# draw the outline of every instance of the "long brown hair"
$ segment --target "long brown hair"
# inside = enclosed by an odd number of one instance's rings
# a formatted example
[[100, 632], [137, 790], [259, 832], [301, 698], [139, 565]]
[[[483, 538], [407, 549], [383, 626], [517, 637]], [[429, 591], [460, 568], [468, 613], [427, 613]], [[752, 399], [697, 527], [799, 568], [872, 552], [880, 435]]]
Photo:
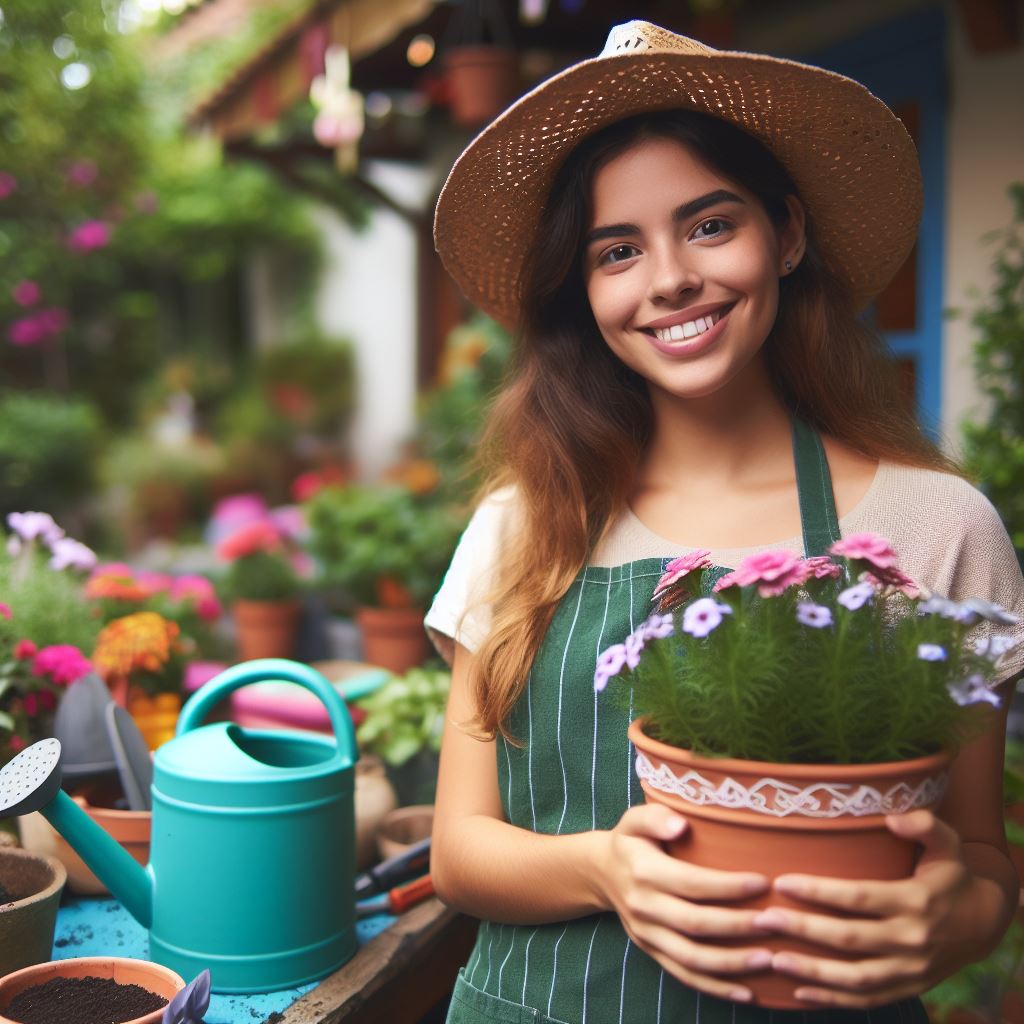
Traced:
[[[716, 117], [689, 111], [665, 111], [626, 118], [591, 136], [575, 149], [557, 176], [540, 222], [543, 228], [528, 257], [521, 280], [518, 341], [506, 386], [493, 407], [481, 448], [486, 493], [510, 484], [515, 486], [515, 518], [511, 536], [504, 540], [495, 590], [488, 598], [493, 610], [492, 628], [474, 658], [475, 724], [487, 737], [500, 732], [512, 741], [506, 724], [558, 603], [617, 514], [624, 508], [636, 468], [654, 427], [646, 381], [616, 358], [601, 337], [587, 301], [581, 258], [594, 173], [610, 159], [644, 138], [673, 138], [728, 179], [755, 195], [777, 227], [788, 218], [785, 196], [799, 194], [788, 173], [755, 138]], [[794, 415], [870, 457], [911, 465], [957, 471], [924, 435], [901, 393], [895, 370], [880, 339], [857, 318], [846, 289], [817, 252], [809, 223], [806, 255], [793, 273], [780, 280], [779, 315], [764, 345], [765, 359], [778, 394]]]

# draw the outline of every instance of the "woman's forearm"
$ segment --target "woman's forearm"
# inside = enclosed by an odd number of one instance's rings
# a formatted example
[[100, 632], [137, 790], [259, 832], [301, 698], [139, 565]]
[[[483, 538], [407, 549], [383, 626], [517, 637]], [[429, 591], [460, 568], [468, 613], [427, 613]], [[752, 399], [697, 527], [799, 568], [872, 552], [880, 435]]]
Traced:
[[965, 940], [962, 950], [964, 963], [971, 963], [985, 958], [996, 948], [1011, 922], [1019, 903], [1020, 882], [1013, 864], [1005, 852], [988, 843], [967, 841], [963, 845], [963, 860], [975, 878], [975, 896], [966, 909], [962, 928], [957, 929], [958, 934], [972, 937]]
[[559, 836], [535, 833], [485, 815], [470, 815], [448, 825], [443, 836], [435, 836], [431, 860], [431, 872], [437, 894], [446, 904], [473, 916], [511, 924], [538, 924], [580, 917], [609, 908], [598, 879], [600, 859], [608, 832], [588, 832]]

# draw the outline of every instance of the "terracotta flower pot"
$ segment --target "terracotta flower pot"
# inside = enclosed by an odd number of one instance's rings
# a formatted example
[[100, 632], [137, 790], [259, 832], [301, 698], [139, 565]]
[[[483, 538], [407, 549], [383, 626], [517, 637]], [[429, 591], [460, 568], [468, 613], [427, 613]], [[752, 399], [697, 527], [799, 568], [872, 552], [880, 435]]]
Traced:
[[423, 624], [424, 612], [418, 608], [373, 608], [364, 606], [357, 609], [355, 618], [362, 634], [364, 661], [400, 674], [420, 665], [429, 653], [429, 641]]
[[491, 45], [455, 47], [443, 56], [453, 118], [457, 123], [470, 127], [479, 126], [492, 119], [516, 99], [520, 90], [518, 54], [514, 51]]
[[[917, 855], [917, 845], [892, 834], [884, 825], [885, 814], [938, 805], [944, 789], [949, 756], [944, 753], [908, 761], [865, 765], [781, 765], [751, 761], [706, 758], [653, 740], [644, 733], [642, 721], [634, 721], [628, 734], [637, 751], [636, 769], [648, 801], [662, 803], [687, 818], [689, 828], [667, 848], [672, 856], [706, 868], [759, 872], [772, 879], [789, 872], [855, 879], [895, 880], [911, 875]], [[769, 970], [736, 977], [753, 991], [756, 1005], [777, 1009], [808, 1009], [807, 1003], [796, 999], [793, 991], [804, 982]], [[756, 940], [720, 940], [722, 945], [755, 945], [777, 951], [797, 951], [841, 960], [844, 953], [788, 937], [767, 937]], [[808, 906], [770, 891], [764, 895], [728, 903], [737, 908], [792, 907], [807, 911]]]
[[[18, 818], [22, 847], [34, 853], [52, 856], [62, 863], [67, 873], [67, 883], [70, 890], [78, 895], [109, 895], [108, 890], [91, 871], [70, 844], [52, 826], [42, 814], [35, 812]], [[75, 800], [95, 822], [105, 829], [140, 865], [145, 866], [149, 862], [152, 812], [120, 810], [89, 804], [84, 797], [76, 796]]]
[[[156, 963], [128, 958], [108, 957], [86, 957], [44, 962], [15, 972], [0, 979], [0, 1024], [17, 1024], [10, 1018], [3, 1015], [13, 999], [25, 990], [58, 978], [109, 978], [122, 985], [137, 985], [168, 1001], [186, 986], [184, 980], [174, 972]], [[159, 1024], [163, 1015], [163, 1008], [124, 1023], [129, 1024]], [[66, 1024], [74, 1024], [74, 1018], [70, 1011]]]
[[262, 658], [289, 658], [293, 655], [301, 606], [297, 600], [274, 601], [236, 600], [231, 607], [236, 629], [236, 644], [240, 660], [244, 661]]
[[0, 912], [0, 974], [6, 974], [50, 959], [60, 897], [67, 878], [64, 866], [54, 857], [42, 856], [18, 849], [0, 848], [0, 884], [8, 895]]
[[383, 762], [375, 755], [363, 753], [356, 765], [355, 785], [356, 867], [363, 870], [375, 862], [378, 830], [385, 817], [397, 807], [397, 795], [387, 776]]

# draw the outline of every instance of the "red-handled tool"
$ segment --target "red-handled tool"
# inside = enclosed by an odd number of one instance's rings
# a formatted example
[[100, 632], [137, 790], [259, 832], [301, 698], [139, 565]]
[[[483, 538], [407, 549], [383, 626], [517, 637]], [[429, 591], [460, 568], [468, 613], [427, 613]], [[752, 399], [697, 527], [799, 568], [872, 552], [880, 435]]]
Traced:
[[398, 914], [434, 894], [434, 889], [431, 876], [427, 874], [409, 883], [393, 888], [389, 892], [357, 902], [356, 907], [358, 916], [369, 916], [374, 914], [387, 913]]

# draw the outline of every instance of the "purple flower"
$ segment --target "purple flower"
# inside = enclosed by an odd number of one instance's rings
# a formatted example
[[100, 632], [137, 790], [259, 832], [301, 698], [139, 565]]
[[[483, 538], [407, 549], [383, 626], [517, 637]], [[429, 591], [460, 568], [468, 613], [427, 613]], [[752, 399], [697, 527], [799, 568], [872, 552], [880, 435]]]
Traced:
[[12, 290], [12, 296], [16, 304], [23, 307], [28, 307], [36, 305], [39, 301], [42, 294], [41, 289], [35, 281], [29, 280], [22, 280], [15, 285]]
[[64, 530], [58, 526], [47, 512], [9, 512], [7, 519], [8, 526], [24, 541], [42, 540], [47, 546], [51, 546], [58, 540], [64, 537]]
[[9, 173], [0, 171], [0, 199], [5, 199], [14, 193], [17, 189], [17, 179]]
[[626, 665], [632, 670], [639, 666], [641, 655], [646, 642], [640, 629], [627, 636], [624, 643]]
[[1010, 650], [1017, 646], [1020, 640], [1017, 638], [999, 635], [988, 637], [981, 637], [976, 640], [974, 646], [975, 653], [987, 657], [994, 662]]
[[1004, 626], [1020, 624], [1022, 620], [999, 604], [979, 598], [969, 598], [962, 603], [961, 607], [980, 616], [990, 622]]
[[875, 588], [870, 583], [861, 582], [843, 590], [838, 596], [837, 600], [842, 606], [851, 611], [858, 610], [874, 599]]
[[626, 649], [624, 644], [616, 644], [602, 652], [597, 660], [594, 679], [594, 690], [600, 692], [604, 690], [610, 678], [618, 674], [626, 664]]
[[943, 661], [947, 659], [947, 652], [941, 645], [929, 643], [920, 643], [917, 649], [917, 657], [921, 660], [932, 662]]
[[672, 614], [663, 614], [653, 613], [641, 626], [642, 634], [645, 640], [662, 639], [673, 635], [675, 631]]
[[52, 545], [52, 557], [50, 561], [50, 568], [59, 571], [69, 568], [85, 571], [91, 571], [97, 564], [97, 556], [90, 548], [76, 540], [67, 537], [55, 540]]
[[935, 614], [947, 619], [970, 625], [978, 621], [979, 613], [971, 609], [966, 604], [960, 604], [938, 595], [933, 595], [917, 606], [918, 614]]
[[965, 706], [984, 702], [996, 707], [1000, 706], [1000, 698], [986, 684], [984, 679], [981, 675], [975, 674], [960, 682], [947, 684], [947, 689], [950, 695], [958, 705]]
[[796, 611], [796, 618], [803, 625], [815, 628], [824, 628], [832, 625], [833, 621], [831, 610], [827, 607], [808, 601], [803, 601], [798, 603]]
[[697, 638], [703, 638], [719, 626], [725, 614], [732, 614], [732, 609], [729, 605], [716, 601], [712, 598], [699, 598], [685, 609], [683, 616], [683, 631]]
[[109, 243], [111, 234], [110, 227], [104, 220], [90, 220], [78, 225], [68, 237], [68, 246], [75, 252], [86, 253], [103, 248]]

